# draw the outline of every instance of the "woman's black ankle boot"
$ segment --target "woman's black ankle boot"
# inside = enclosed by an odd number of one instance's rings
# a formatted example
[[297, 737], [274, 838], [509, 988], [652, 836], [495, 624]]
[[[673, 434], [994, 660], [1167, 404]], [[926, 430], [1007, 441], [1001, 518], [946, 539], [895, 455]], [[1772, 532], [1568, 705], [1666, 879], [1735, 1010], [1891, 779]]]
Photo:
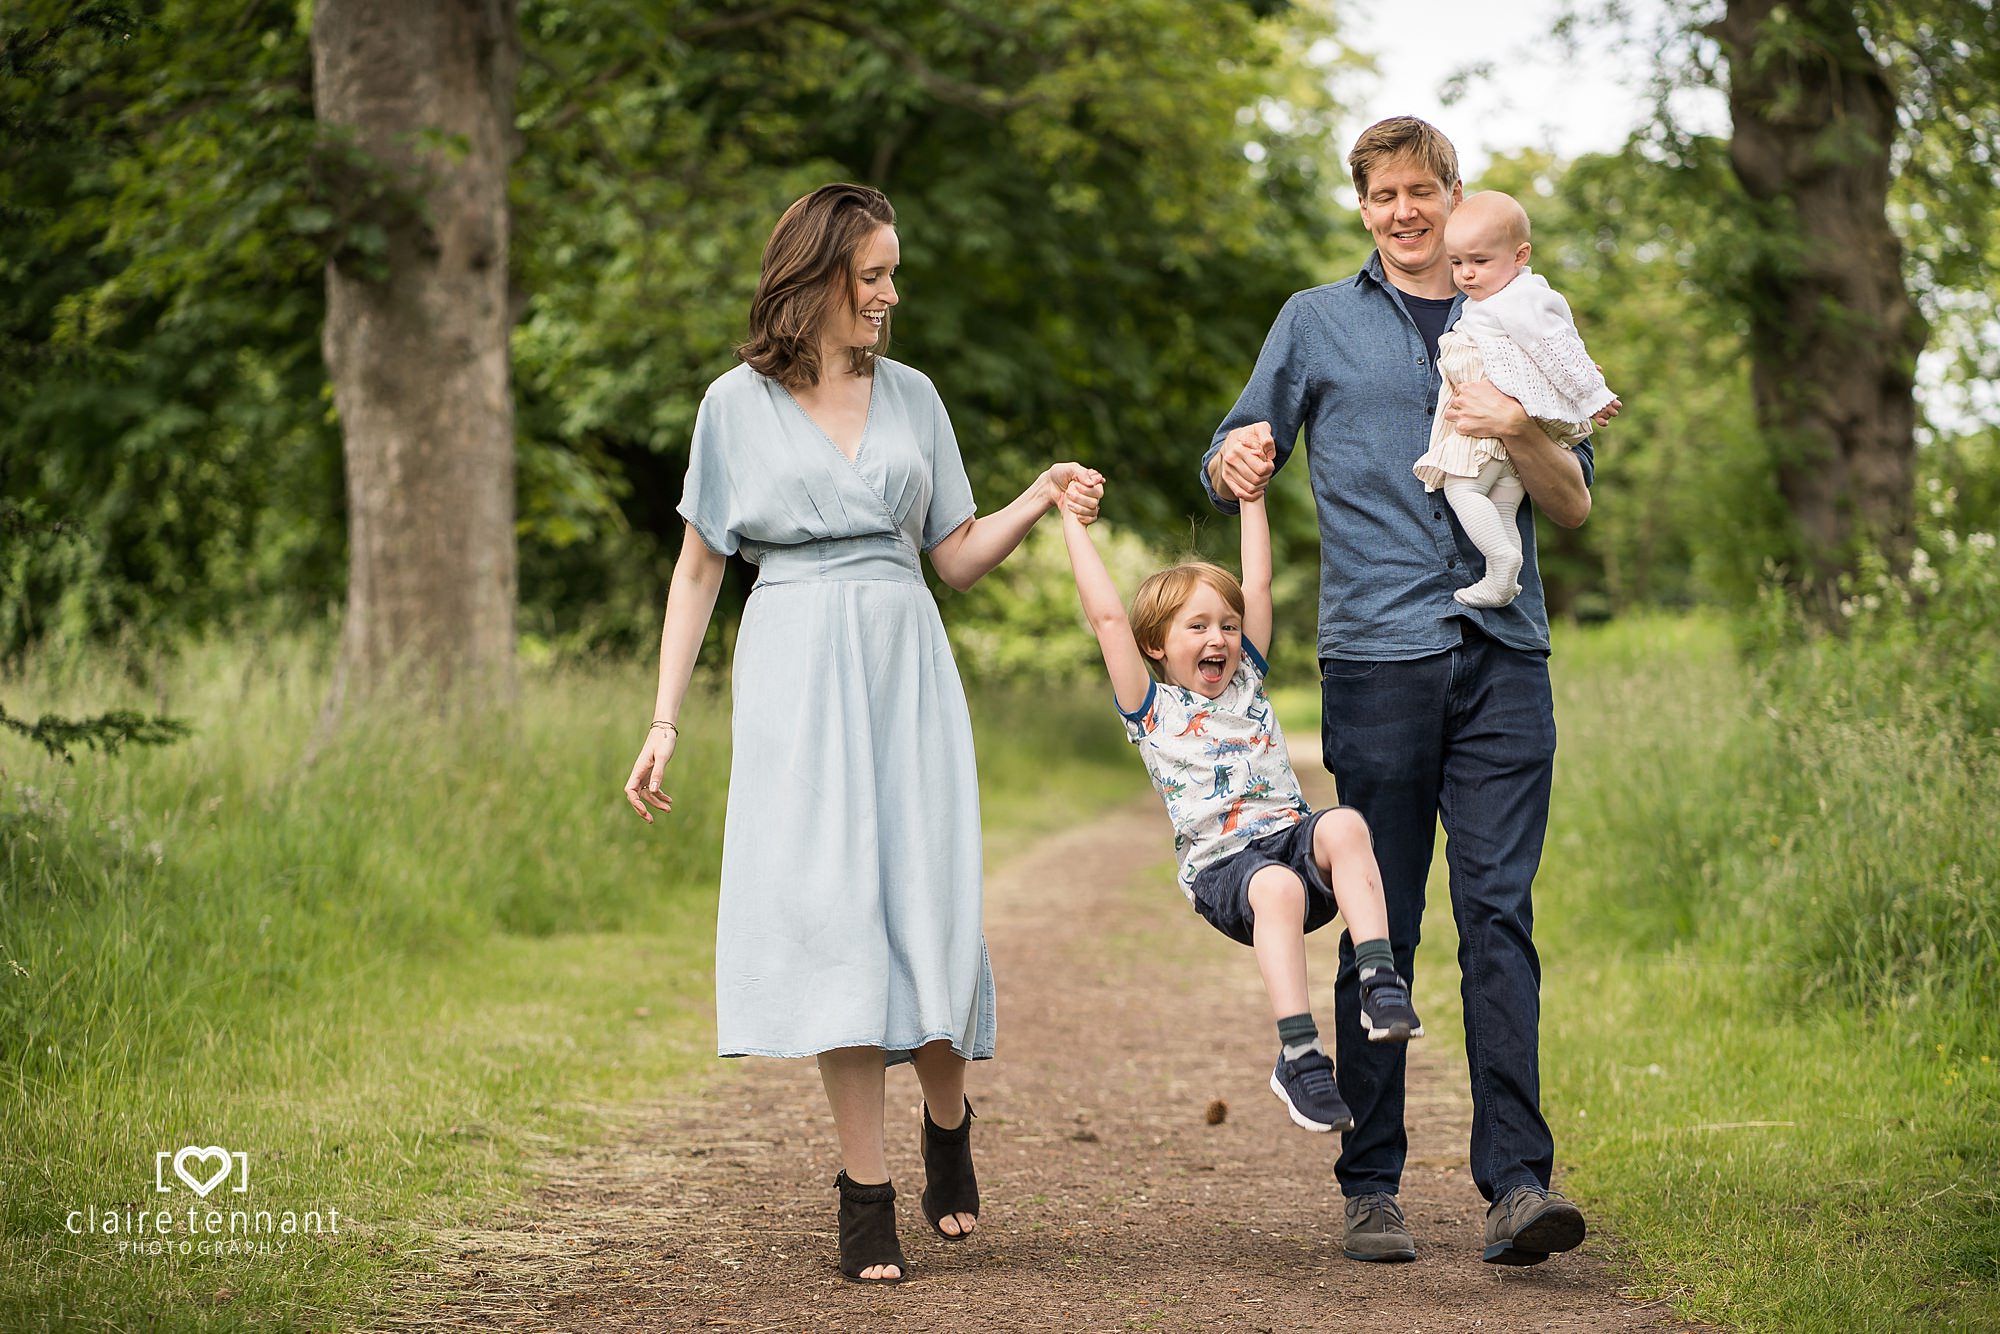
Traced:
[[954, 1234], [941, 1229], [940, 1220], [949, 1215], [961, 1213], [977, 1216], [979, 1208], [979, 1192], [970, 1149], [969, 1137], [974, 1113], [968, 1099], [960, 1126], [947, 1130], [939, 1128], [931, 1119], [927, 1104], [924, 1109], [922, 1155], [926, 1171], [926, 1187], [921, 1198], [921, 1206], [927, 1220], [939, 1236], [951, 1241], [964, 1240], [967, 1233]]
[[[907, 1277], [908, 1267], [897, 1236], [894, 1203], [897, 1195], [891, 1182], [865, 1186], [852, 1181], [843, 1170], [835, 1179], [839, 1194], [838, 1224], [841, 1274], [852, 1283], [899, 1284]], [[895, 1277], [863, 1278], [862, 1271], [871, 1267], [892, 1265], [900, 1271]]]

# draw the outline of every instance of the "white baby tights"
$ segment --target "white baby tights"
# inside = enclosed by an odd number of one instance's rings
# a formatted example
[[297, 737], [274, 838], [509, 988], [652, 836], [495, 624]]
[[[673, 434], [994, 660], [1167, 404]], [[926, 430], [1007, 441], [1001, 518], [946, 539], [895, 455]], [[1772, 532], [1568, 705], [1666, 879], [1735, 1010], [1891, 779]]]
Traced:
[[1477, 584], [1458, 590], [1453, 597], [1464, 606], [1486, 608], [1508, 605], [1521, 591], [1517, 580], [1524, 558], [1515, 516], [1526, 492], [1512, 464], [1500, 458], [1487, 462], [1475, 478], [1449, 478], [1444, 485], [1445, 496], [1468, 536], [1485, 558], [1486, 574]]

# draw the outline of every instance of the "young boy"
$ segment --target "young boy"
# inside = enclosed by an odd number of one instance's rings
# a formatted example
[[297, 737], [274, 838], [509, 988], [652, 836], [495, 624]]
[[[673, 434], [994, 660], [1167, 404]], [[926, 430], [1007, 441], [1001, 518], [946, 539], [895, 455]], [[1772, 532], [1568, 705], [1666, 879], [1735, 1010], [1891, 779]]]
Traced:
[[1272, 618], [1269, 524], [1261, 494], [1241, 505], [1242, 582], [1205, 561], [1182, 564], [1148, 577], [1134, 597], [1130, 619], [1083, 523], [1065, 497], [1062, 523], [1079, 596], [1108, 668], [1118, 708], [1174, 823], [1181, 887], [1199, 914], [1231, 939], [1253, 946], [1277, 1025], [1281, 1051], [1269, 1083], [1297, 1125], [1321, 1133], [1353, 1126], [1310, 1011], [1303, 937], [1340, 914], [1353, 938], [1362, 993], [1362, 1021], [1371, 1042], [1404, 1042], [1424, 1032], [1391, 956], [1382, 886], [1366, 824], [1351, 807], [1312, 811], [1302, 795], [1264, 685]]

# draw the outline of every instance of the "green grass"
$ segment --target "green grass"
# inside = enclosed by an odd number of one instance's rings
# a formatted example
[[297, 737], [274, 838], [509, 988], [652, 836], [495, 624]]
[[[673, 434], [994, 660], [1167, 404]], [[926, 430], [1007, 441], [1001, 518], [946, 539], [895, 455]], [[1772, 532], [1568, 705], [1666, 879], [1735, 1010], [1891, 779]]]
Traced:
[[[619, 802], [635, 702], [651, 691], [644, 666], [537, 671], [507, 722], [380, 716], [307, 759], [323, 682], [306, 647], [204, 649], [139, 698], [112, 679], [10, 680], [4, 690], [15, 713], [137, 704], [189, 717], [198, 735], [172, 748], [57, 766], [8, 741], [0, 785], [0, 1327], [347, 1327], [378, 1313], [437, 1228], [484, 1218], [528, 1186], [536, 1154], [612, 1132], [626, 1111], [728, 1072], [709, 1057], [710, 952], [726, 740], [723, 701], [704, 696], [677, 760], [676, 814], [648, 831]], [[1916, 703], [1866, 714], [1785, 705], [1739, 662], [1726, 626], [1697, 619], [1647, 619], [1559, 635], [1554, 666], [1561, 738], [1555, 806], [1536, 907], [1545, 974], [1544, 1089], [1564, 1183], [1610, 1233], [1636, 1294], [1669, 1297], [1680, 1314], [1757, 1332], [2000, 1328], [2000, 1026], [1993, 1018], [2000, 847], [1989, 837], [1994, 741], [1951, 728]], [[990, 860], [1143, 784], [1094, 678], [1069, 698], [976, 699]], [[120, 1258], [106, 1239], [66, 1233], [66, 1211], [150, 1203], [153, 1153], [191, 1143], [247, 1149], [256, 1208], [341, 1210], [344, 1230], [271, 1255]], [[1440, 1047], [1459, 1044], [1453, 933], [1442, 875], [1434, 882], [1417, 984]], [[1279, 692], [1288, 736], [1310, 739], [1317, 722], [1313, 690]]]
[[[173, 747], [58, 765], [13, 742], [0, 755], [0, 1135], [0, 1328], [348, 1327], [392, 1302], [395, 1274], [423, 1264], [433, 1230], [485, 1216], [527, 1187], [536, 1153], [608, 1133], [630, 1109], [727, 1072], [712, 1059], [711, 951], [727, 746], [726, 701], [694, 699], [675, 768], [676, 812], [649, 830], [625, 809], [619, 791], [632, 754], [634, 718], [652, 691], [645, 667], [556, 669], [531, 675], [515, 714], [487, 720], [380, 714], [309, 756], [324, 679], [306, 645], [216, 646], [189, 655], [142, 698], [110, 676], [9, 680], [6, 703], [19, 714], [141, 702], [191, 720], [196, 737]], [[1040, 697], [975, 700], [991, 856], [1004, 857], [1031, 833], [1133, 792], [1116, 723], [1092, 727], [1100, 700]], [[285, 1238], [282, 1254], [121, 1256], [115, 1239], [67, 1231], [71, 1210], [174, 1211], [183, 1228], [191, 1193], [153, 1194], [153, 1154], [192, 1143], [247, 1151], [251, 1193], [215, 1192], [201, 1208], [340, 1211], [340, 1234]]]
[[[1640, 1298], [1667, 1297], [1681, 1316], [1769, 1334], [2000, 1329], [2000, 1030], [1982, 972], [2000, 905], [2000, 853], [1990, 836], [1992, 753], [1933, 727], [1922, 709], [1903, 720], [1772, 717], [1721, 622], [1659, 617], [1558, 632], [1553, 668], [1560, 738], [1550, 834], [1536, 890], [1536, 938], [1544, 967], [1542, 1049], [1544, 1110], [1556, 1135], [1559, 1182], [1618, 1243], [1612, 1255]], [[1462, 1080], [1463, 1026], [1443, 856], [1434, 861], [1416, 988], [1420, 1013]], [[1310, 736], [1319, 719], [1314, 691], [1294, 690], [1276, 700], [1290, 736]]]
[[1670, 1296], [1680, 1313], [1752, 1332], [2000, 1328], [2000, 1028], [1991, 1005], [1993, 926], [2000, 913], [2000, 857], [1976, 812], [1991, 809], [1993, 751], [1920, 710], [1863, 722], [1827, 714], [1788, 716], [1767, 708], [1721, 624], [1658, 618], [1560, 636], [1553, 664], [1562, 738], [1549, 848], [1537, 887], [1537, 938], [1544, 948], [1544, 1102], [1571, 1185], [1623, 1239], [1622, 1257], [1643, 1293]]

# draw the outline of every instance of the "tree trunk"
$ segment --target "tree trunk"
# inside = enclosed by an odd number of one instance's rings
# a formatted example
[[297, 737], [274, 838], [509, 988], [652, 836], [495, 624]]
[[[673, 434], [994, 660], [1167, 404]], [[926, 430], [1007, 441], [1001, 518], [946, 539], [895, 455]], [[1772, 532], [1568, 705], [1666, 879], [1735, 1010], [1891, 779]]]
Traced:
[[514, 152], [513, 96], [520, 49], [513, 0], [317, 0], [312, 30], [316, 114], [323, 123], [342, 127], [420, 206], [374, 198], [358, 219], [382, 227], [387, 250], [373, 263], [341, 258], [327, 266], [328, 305], [323, 344], [343, 431], [349, 518], [350, 574], [341, 669], [347, 688], [367, 692], [390, 682], [426, 691], [469, 689], [487, 697], [510, 699], [514, 684], [515, 553], [513, 408], [509, 384], [508, 167]]
[[1767, 216], [1767, 231], [1745, 241], [1754, 402], [1760, 426], [1773, 447], [1777, 482], [1797, 521], [1801, 563], [1795, 577], [1821, 614], [1832, 615], [1840, 578], [1871, 545], [1901, 569], [1910, 548], [1913, 489], [1915, 362], [1928, 332], [1903, 283], [1900, 244], [1885, 215], [1897, 107], [1885, 68], [1863, 41], [1852, 5], [1842, 0], [1729, 0], [1725, 17], [1711, 28], [1729, 62], [1733, 171]]

